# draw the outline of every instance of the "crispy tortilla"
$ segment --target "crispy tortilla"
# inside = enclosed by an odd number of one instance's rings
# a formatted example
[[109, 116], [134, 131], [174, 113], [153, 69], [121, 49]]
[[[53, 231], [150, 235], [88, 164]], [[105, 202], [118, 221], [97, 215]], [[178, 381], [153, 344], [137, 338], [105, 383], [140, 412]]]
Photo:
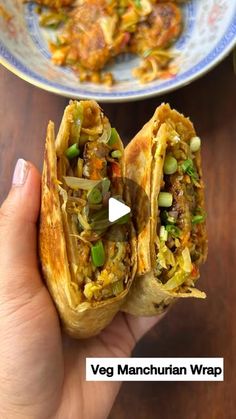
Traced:
[[[171, 302], [180, 297], [190, 297], [205, 298], [205, 293], [196, 289], [194, 285], [170, 289], [163, 283], [160, 280], [155, 272], [155, 266], [158, 252], [156, 244], [159, 239], [160, 217], [160, 212], [158, 207], [157, 200], [163, 181], [163, 168], [168, 141], [174, 136], [181, 137], [185, 143], [189, 143], [190, 139], [196, 135], [194, 128], [190, 120], [171, 108], [168, 104], [163, 104], [157, 108], [152, 118], [141, 130], [127, 146], [125, 152], [125, 176], [144, 188], [150, 201], [150, 212], [151, 216], [142, 232], [137, 236], [137, 253], [138, 259], [137, 270], [137, 274], [130, 291], [129, 296], [124, 305], [123, 310], [134, 315], [154, 315], [163, 311]], [[201, 254], [197, 262], [198, 266], [205, 261], [207, 254], [207, 245], [206, 226], [204, 221], [199, 228], [199, 243], [201, 250]], [[131, 204], [136, 216], [136, 224], [142, 219], [143, 210], [143, 206], [149, 204], [140, 202], [135, 190], [131, 192]], [[202, 209], [205, 209], [203, 187], [197, 189], [197, 199]], [[202, 173], [200, 151], [195, 154], [195, 163], [201, 181]]]
[[[72, 336], [78, 338], [86, 338], [98, 334], [112, 319], [122, 305], [130, 287], [136, 268], [136, 259], [134, 239], [130, 239], [131, 254], [130, 275], [124, 289], [119, 295], [99, 301], [81, 301], [79, 297], [79, 281], [75, 281], [70, 262], [73, 254], [76, 259], [76, 251], [72, 247], [79, 244], [76, 241], [68, 240], [67, 221], [63, 212], [59, 192], [57, 159], [64, 151], [68, 147], [69, 135], [69, 130], [72, 119], [73, 107], [76, 102], [70, 102], [70, 104], [65, 110], [57, 138], [55, 143], [54, 130], [54, 124], [49, 122], [46, 141], [42, 181], [42, 191], [39, 244], [40, 256], [43, 274], [52, 297], [54, 301], [65, 329]], [[93, 101], [92, 106], [98, 106]]]

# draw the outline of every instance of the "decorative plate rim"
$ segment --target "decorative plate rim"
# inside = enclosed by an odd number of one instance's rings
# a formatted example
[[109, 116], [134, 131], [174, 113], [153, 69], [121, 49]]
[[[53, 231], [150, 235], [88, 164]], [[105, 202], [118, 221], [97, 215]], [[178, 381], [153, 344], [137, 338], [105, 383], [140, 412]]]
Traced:
[[[27, 74], [22, 68], [24, 64], [12, 54], [4, 44], [0, 41], [0, 63], [13, 73], [25, 81], [37, 87], [45, 90], [65, 97], [97, 100], [101, 102], [125, 102], [145, 99], [150, 97], [157, 96], [170, 92], [188, 84], [202, 76], [208, 72], [218, 64], [229, 54], [236, 44], [236, 16], [234, 16], [224, 35], [212, 51], [197, 64], [188, 70], [172, 79], [163, 82], [161, 86], [157, 86], [147, 87], [138, 91], [110, 92], [101, 93], [95, 92], [88, 92], [82, 87], [77, 89], [67, 88], [59, 84], [56, 86], [46, 82], [46, 80], [42, 81], [39, 80], [37, 74], [35, 78], [32, 76]], [[20, 68], [22, 69], [17, 68], [17, 63]]]

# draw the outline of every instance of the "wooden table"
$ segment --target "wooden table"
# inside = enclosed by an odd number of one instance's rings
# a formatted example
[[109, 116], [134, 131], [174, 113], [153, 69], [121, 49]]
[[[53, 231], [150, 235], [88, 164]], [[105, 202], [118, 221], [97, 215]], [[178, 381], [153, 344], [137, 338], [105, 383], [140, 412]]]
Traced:
[[[139, 419], [232, 419], [236, 417], [236, 238], [236, 103], [236, 80], [233, 72], [232, 59], [230, 57], [205, 77], [184, 88], [166, 96], [140, 102], [103, 106], [113, 125], [118, 128], [123, 139], [127, 142], [151, 116], [156, 106], [164, 100], [191, 117], [203, 142], [203, 163], [205, 176], [208, 213], [209, 251], [208, 261], [203, 268], [199, 287], [207, 291], [208, 297], [206, 301], [179, 301], [160, 324], [145, 336], [136, 348], [134, 355], [142, 357], [160, 357], [164, 356], [191, 357], [211, 357], [220, 356], [225, 358], [225, 383], [196, 382], [184, 383], [150, 383], [124, 383], [109, 419], [128, 419], [132, 417]], [[41, 170], [46, 126], [49, 118], [58, 124], [67, 100], [58, 96], [40, 90], [28, 84], [1, 68], [0, 73], [0, 89], [1, 93], [0, 114], [1, 127], [0, 132], [0, 202], [4, 198], [8, 190], [14, 165], [18, 156], [33, 161]]]

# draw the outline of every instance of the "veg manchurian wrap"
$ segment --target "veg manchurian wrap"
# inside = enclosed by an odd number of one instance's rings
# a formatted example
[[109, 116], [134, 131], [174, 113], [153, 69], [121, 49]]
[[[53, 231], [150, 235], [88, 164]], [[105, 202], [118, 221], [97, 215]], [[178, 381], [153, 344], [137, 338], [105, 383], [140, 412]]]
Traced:
[[[171, 108], [166, 104], [162, 104], [155, 112], [152, 118], [141, 130], [128, 145], [125, 151], [125, 157], [126, 177], [140, 185], [145, 191], [150, 201], [150, 217], [144, 228], [138, 236], [138, 262], [137, 275], [125, 303], [124, 310], [135, 315], [152, 315], [162, 312], [171, 302], [180, 297], [190, 297], [205, 298], [205, 294], [195, 288], [195, 282], [199, 275], [199, 265], [205, 261], [207, 254], [207, 241], [205, 219], [205, 210], [200, 151], [201, 139], [197, 137], [193, 126], [190, 120]], [[139, 198], [137, 192], [134, 188], [131, 192], [132, 210], [134, 214], [134, 222], [138, 232], [147, 212], [145, 208], [148, 204], [147, 199], [142, 202]]]
[[[39, 248], [43, 274], [66, 331], [74, 337], [84, 338], [92, 336], [100, 332], [112, 319], [121, 306], [128, 291], [136, 268], [135, 259], [135, 251], [130, 233], [132, 225], [123, 219], [111, 225], [108, 220], [107, 202], [110, 196], [120, 199], [124, 198], [123, 170], [124, 150], [120, 138], [115, 129], [111, 127], [109, 122], [96, 102], [92, 101], [71, 101], [65, 110], [56, 141], [54, 137], [54, 124], [49, 122], [47, 133], [42, 181], [41, 215]], [[117, 240], [110, 240], [111, 236]]]

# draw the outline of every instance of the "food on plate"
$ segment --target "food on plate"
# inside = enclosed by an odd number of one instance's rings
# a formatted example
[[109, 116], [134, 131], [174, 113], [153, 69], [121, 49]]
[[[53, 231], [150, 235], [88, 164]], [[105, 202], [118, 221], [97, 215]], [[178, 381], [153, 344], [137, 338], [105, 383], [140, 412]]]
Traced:
[[35, 2], [36, 3], [42, 6], [45, 6], [57, 9], [67, 6], [72, 5], [74, 2], [74, 0], [34, 0]]
[[[190, 120], [171, 108], [166, 104], [162, 104], [155, 112], [152, 118], [141, 130], [128, 145], [125, 151], [125, 172], [127, 177], [144, 188], [151, 203], [150, 219], [137, 238], [137, 255], [138, 259], [137, 274], [125, 303], [124, 310], [135, 315], [151, 315], [162, 312], [171, 302], [180, 297], [190, 297], [205, 298], [205, 294], [195, 288], [195, 283], [199, 275], [199, 266], [205, 261], [207, 254], [206, 218], [204, 199], [204, 187], [202, 178], [201, 159], [200, 153], [201, 141], [197, 135]], [[131, 202], [135, 229], [139, 229], [147, 203], [139, 200], [134, 187], [131, 191]]]
[[41, 9], [40, 24], [45, 27], [58, 29], [56, 38], [50, 40], [49, 45], [52, 55], [52, 61], [57, 65], [71, 67], [76, 73], [81, 81], [88, 81], [110, 85], [115, 82], [113, 74], [107, 70], [106, 65], [112, 63], [116, 57], [123, 53], [131, 53], [139, 56], [141, 60], [140, 66], [133, 70], [133, 75], [143, 83], [149, 82], [159, 78], [174, 77], [179, 70], [173, 61], [174, 55], [170, 48], [179, 37], [182, 32], [184, 22], [183, 19], [182, 8], [179, 1], [137, 0], [80, 0], [73, 2], [69, 0], [42, 0], [41, 4], [51, 6], [51, 9]]
[[108, 120], [96, 102], [92, 101], [71, 101], [65, 110], [56, 140], [54, 136], [54, 125], [51, 121], [48, 126], [42, 180], [42, 196], [39, 246], [42, 269], [48, 287], [59, 312], [63, 324], [68, 333], [73, 336], [83, 338], [92, 336], [100, 332], [112, 319], [122, 304], [128, 292], [136, 269], [134, 240], [131, 236], [132, 225], [126, 216], [111, 224], [108, 219], [108, 201], [111, 196], [121, 201], [128, 197], [123, 180], [123, 171], [124, 152], [122, 143], [116, 129], [112, 128]]

